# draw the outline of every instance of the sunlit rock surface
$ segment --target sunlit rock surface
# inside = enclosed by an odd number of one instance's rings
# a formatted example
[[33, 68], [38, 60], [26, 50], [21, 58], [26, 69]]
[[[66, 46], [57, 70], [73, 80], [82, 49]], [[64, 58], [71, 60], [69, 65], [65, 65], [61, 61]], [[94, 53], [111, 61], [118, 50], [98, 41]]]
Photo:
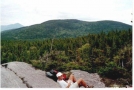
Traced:
[[[4, 88], [60, 88], [59, 84], [53, 80], [49, 78], [46, 76], [46, 72], [38, 69], [36, 69], [29, 64], [28, 64], [24, 62], [8, 62], [10, 63], [2, 64], [1, 67], [1, 87]], [[76, 78], [76, 79], [83, 78], [89, 86], [92, 85], [95, 87], [93, 88], [104, 88], [105, 86], [105, 84], [99, 80], [101, 80], [101, 79], [97, 73], [92, 74], [91, 72], [91, 74], [87, 72], [79, 70], [71, 70], [72, 74], [73, 73]]]
[[101, 83], [101, 79], [100, 76], [96, 73], [91, 73], [91, 74], [87, 72], [79, 70], [71, 70], [72, 74], [73, 73], [77, 80], [80, 78], [82, 78], [89, 86], [92, 85], [95, 87], [93, 88], [105, 88], [105, 85], [102, 81]]

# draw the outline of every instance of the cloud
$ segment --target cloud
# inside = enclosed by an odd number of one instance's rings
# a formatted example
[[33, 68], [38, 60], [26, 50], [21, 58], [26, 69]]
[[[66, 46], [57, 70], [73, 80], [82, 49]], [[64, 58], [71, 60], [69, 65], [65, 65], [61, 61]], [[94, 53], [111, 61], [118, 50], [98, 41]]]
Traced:
[[87, 21], [106, 20], [112, 20], [119, 21], [130, 24], [131, 19], [132, 7], [132, 0], [1, 0], [1, 12], [2, 12], [1, 16], [2, 24], [7, 24], [20, 23], [24, 25], [30, 25], [44, 22], [45, 21], [53, 19], [78, 19]]

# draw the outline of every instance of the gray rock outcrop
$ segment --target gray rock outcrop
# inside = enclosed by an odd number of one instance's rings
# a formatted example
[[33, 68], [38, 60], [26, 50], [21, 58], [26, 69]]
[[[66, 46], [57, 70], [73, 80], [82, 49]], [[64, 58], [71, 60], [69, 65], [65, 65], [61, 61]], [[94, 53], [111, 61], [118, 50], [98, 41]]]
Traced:
[[101, 79], [100, 76], [96, 73], [89, 73], [85, 71], [77, 70], [71, 70], [72, 74], [73, 73], [77, 80], [80, 78], [81, 78], [90, 86], [92, 86], [93, 84], [94, 88], [105, 88], [105, 85], [102, 81], [101, 83]]
[[[2, 64], [1, 67], [1, 87], [4, 88], [60, 88], [59, 84], [53, 80], [49, 78], [46, 76], [46, 72], [38, 69], [36, 69], [31, 65], [24, 62], [8, 62], [10, 63]], [[87, 72], [79, 70], [71, 70], [71, 72], [75, 75], [76, 79], [83, 78], [86, 82], [89, 85], [93, 85], [95, 89], [96, 88], [104, 88], [105, 86], [105, 84], [99, 80], [101, 80], [101, 79], [97, 73], [93, 73], [93, 75], [91, 72], [91, 74]]]
[[8, 64], [7, 67], [8, 68], [5, 68], [1, 66], [1, 87], [4, 88], [11, 88], [9, 87], [18, 88], [20, 87], [21, 88], [25, 87], [24, 88], [26, 87], [31, 88], [59, 88], [60, 86], [59, 87], [58, 83], [47, 77], [46, 76], [45, 71], [37, 70], [30, 65], [26, 63], [22, 62], [9, 62], [11, 63], [6, 63]]

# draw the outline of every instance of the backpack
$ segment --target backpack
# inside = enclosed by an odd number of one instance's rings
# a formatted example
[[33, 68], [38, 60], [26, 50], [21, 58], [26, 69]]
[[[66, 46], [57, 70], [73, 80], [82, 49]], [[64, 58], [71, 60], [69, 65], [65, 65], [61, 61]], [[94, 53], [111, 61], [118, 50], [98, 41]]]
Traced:
[[56, 73], [57, 75], [58, 71], [56, 70], [52, 70], [54, 69], [50, 70], [49, 72], [46, 72], [46, 76], [54, 80], [55, 81], [57, 81]]
[[[46, 72], [46, 76], [54, 80], [55, 81], [57, 81], [56, 73], [57, 75], [58, 71], [53, 69], [48, 72]], [[63, 80], [68, 80], [70, 75], [73, 73], [69, 71], [67, 72], [62, 72], [63, 76]]]

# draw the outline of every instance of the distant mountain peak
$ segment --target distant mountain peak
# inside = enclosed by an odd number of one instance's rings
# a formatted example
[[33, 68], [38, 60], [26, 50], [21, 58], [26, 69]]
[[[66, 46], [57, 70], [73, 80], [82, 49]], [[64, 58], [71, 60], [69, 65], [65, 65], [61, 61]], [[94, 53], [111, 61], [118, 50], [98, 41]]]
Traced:
[[19, 23], [13, 23], [15, 24], [3, 25], [1, 27], [1, 31], [9, 30], [14, 29], [20, 28], [23, 27], [25, 27]]

